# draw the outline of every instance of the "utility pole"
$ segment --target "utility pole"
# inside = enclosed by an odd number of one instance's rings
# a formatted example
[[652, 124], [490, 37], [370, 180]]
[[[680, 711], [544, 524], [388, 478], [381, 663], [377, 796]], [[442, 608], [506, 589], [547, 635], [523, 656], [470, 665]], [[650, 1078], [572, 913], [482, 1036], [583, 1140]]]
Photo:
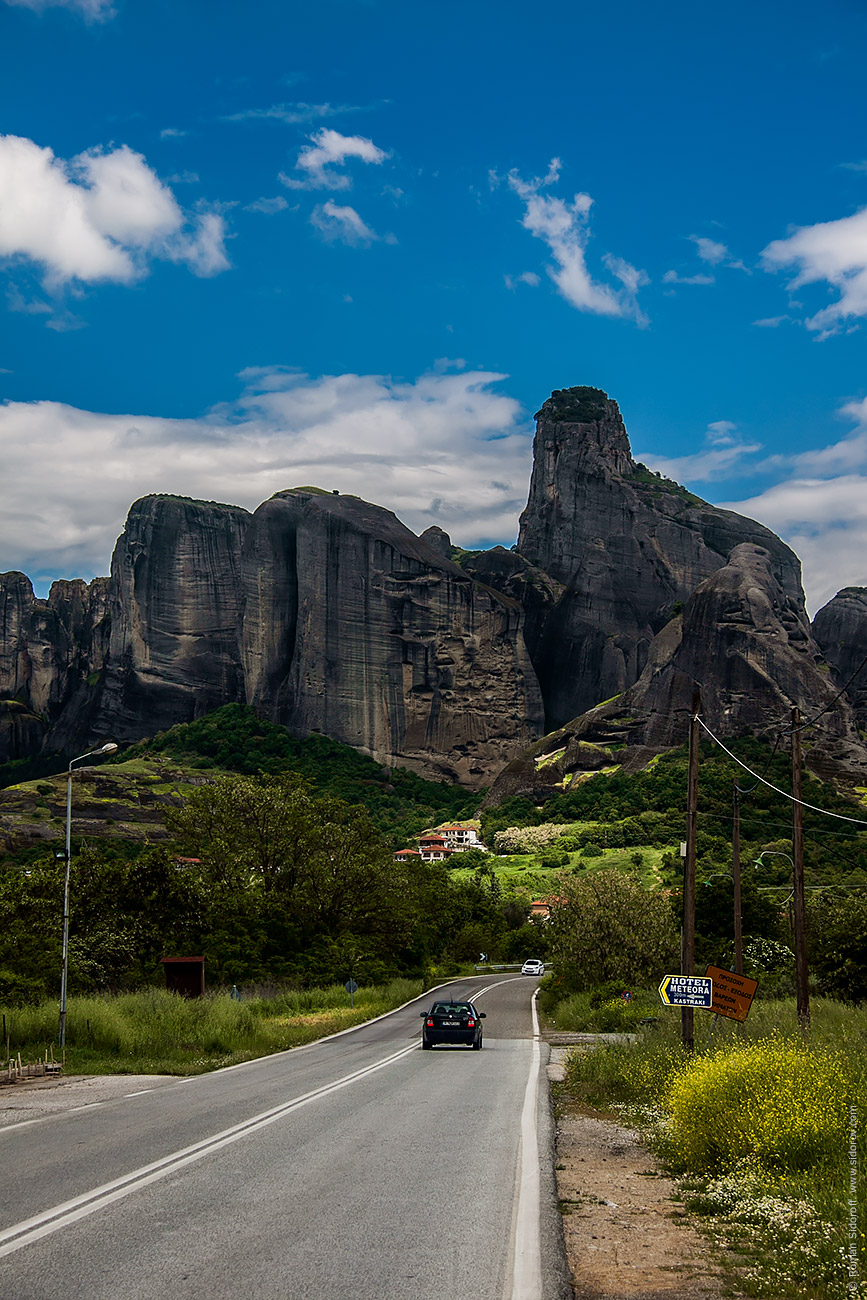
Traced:
[[742, 908], [741, 891], [740, 830], [740, 813], [739, 790], [736, 778], [733, 782], [733, 820], [732, 843], [733, 910], [735, 961], [735, 973], [743, 976]]
[[802, 771], [800, 724], [800, 712], [797, 706], [792, 708], [792, 783], [793, 805], [793, 922], [796, 970], [796, 991], [798, 1020], [803, 1031], [810, 1027], [810, 1016], [806, 938], [805, 897], [803, 848]]
[[[695, 935], [696, 849], [699, 756], [700, 732], [698, 718], [701, 708], [701, 697], [699, 689], [694, 689], [692, 697], [689, 738], [687, 830], [687, 852], [684, 867], [682, 951], [682, 975], [694, 975]], [[682, 1030], [682, 1042], [685, 1049], [691, 1052], [694, 1046], [694, 1008], [685, 1006], [681, 1008]]]

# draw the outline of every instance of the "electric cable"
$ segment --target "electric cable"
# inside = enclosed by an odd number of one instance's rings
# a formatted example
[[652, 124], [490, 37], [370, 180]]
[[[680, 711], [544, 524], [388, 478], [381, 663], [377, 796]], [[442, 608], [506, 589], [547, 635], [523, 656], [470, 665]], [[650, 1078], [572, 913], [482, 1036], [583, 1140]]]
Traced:
[[696, 714], [694, 718], [708, 735], [730, 758], [758, 781], [788, 800], [812, 811], [843, 821], [867, 827], [867, 820], [846, 816], [842, 814], [835, 813], [800, 800], [761, 777], [744, 763], [724, 745], [722, 741], [713, 733], [700, 716]]

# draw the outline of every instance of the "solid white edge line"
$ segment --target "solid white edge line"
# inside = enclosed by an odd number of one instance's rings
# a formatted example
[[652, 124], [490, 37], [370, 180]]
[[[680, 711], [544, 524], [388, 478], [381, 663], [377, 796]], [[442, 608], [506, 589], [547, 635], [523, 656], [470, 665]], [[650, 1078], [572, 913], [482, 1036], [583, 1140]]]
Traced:
[[540, 1300], [542, 1293], [542, 1279], [540, 1221], [540, 1190], [541, 1184], [536, 1116], [540, 1059], [540, 1031], [536, 1005], [537, 989], [533, 995], [531, 1006], [534, 1032], [530, 1070], [525, 1092], [521, 1118], [520, 1171], [516, 1214], [511, 1296], [511, 1300]]
[[400, 1059], [417, 1049], [415, 1042], [382, 1060], [292, 1100], [130, 1173], [0, 1232], [0, 1258], [13, 1253], [19, 1249], [79, 1220], [116, 1201], [276, 1121], [291, 1111], [348, 1086], [360, 1078], [375, 1072]]

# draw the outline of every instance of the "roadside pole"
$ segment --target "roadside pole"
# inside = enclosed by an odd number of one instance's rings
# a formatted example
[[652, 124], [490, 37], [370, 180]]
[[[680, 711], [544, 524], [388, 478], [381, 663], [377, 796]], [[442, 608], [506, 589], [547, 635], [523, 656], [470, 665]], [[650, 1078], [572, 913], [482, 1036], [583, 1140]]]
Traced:
[[797, 1015], [802, 1031], [810, 1027], [810, 1018], [806, 934], [804, 870], [803, 849], [802, 769], [800, 726], [800, 712], [797, 706], [792, 708], [792, 783], [793, 805], [793, 922], [796, 970]]
[[740, 834], [740, 816], [739, 789], [736, 778], [733, 782], [733, 816], [732, 849], [733, 905], [735, 973], [742, 976], [743, 972], [742, 911], [741, 886]]
[[[682, 976], [694, 976], [695, 931], [696, 844], [699, 752], [700, 734], [698, 718], [701, 708], [701, 692], [697, 689], [693, 692], [690, 722], [689, 741], [687, 831], [687, 850], [684, 869], [683, 907]], [[682, 1028], [682, 1042], [685, 1049], [691, 1052], [694, 1046], [694, 1008], [684, 1005], [681, 1010]]]

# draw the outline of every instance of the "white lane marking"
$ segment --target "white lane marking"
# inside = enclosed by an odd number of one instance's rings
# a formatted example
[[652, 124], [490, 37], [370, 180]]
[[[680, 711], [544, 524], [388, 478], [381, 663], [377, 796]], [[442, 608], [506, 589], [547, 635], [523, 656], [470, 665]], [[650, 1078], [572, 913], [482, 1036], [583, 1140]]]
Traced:
[[511, 1300], [539, 1300], [542, 1294], [541, 1246], [540, 1235], [540, 1170], [536, 1116], [540, 1058], [540, 1033], [534, 992], [532, 1006], [534, 1036], [530, 1071], [525, 1092], [521, 1121], [520, 1174], [516, 1215]]
[[[191, 1075], [173, 1080], [173, 1086], [195, 1083], [202, 1078], [242, 1069], [281, 1057], [313, 1049], [330, 1040], [363, 1030], [369, 1025], [395, 1014], [413, 1004], [421, 1001], [437, 990], [460, 981], [453, 979], [436, 986], [415, 998], [388, 1012], [349, 1028], [285, 1051], [270, 1054], [208, 1072], [204, 1075]], [[49, 1122], [57, 1118], [57, 1114], [49, 1114], [0, 1126], [0, 1134], [19, 1130], [25, 1127]], [[70, 1108], [63, 1113], [68, 1115], [106, 1104], [101, 1100]], [[512, 981], [505, 979], [485, 987], [494, 988]], [[134, 1092], [118, 1099], [139, 1095]], [[484, 987], [475, 998], [485, 992]]]
[[146, 1088], [131, 1093], [122, 1095], [126, 1098], [130, 1098], [142, 1095], [154, 1090], [154, 1088]]
[[371, 1065], [356, 1071], [340, 1079], [262, 1113], [197, 1143], [164, 1157], [0, 1232], [0, 1258], [74, 1223], [119, 1200], [273, 1123], [289, 1112], [342, 1089], [359, 1079], [375, 1072], [399, 1060], [415, 1050], [414, 1043]]

